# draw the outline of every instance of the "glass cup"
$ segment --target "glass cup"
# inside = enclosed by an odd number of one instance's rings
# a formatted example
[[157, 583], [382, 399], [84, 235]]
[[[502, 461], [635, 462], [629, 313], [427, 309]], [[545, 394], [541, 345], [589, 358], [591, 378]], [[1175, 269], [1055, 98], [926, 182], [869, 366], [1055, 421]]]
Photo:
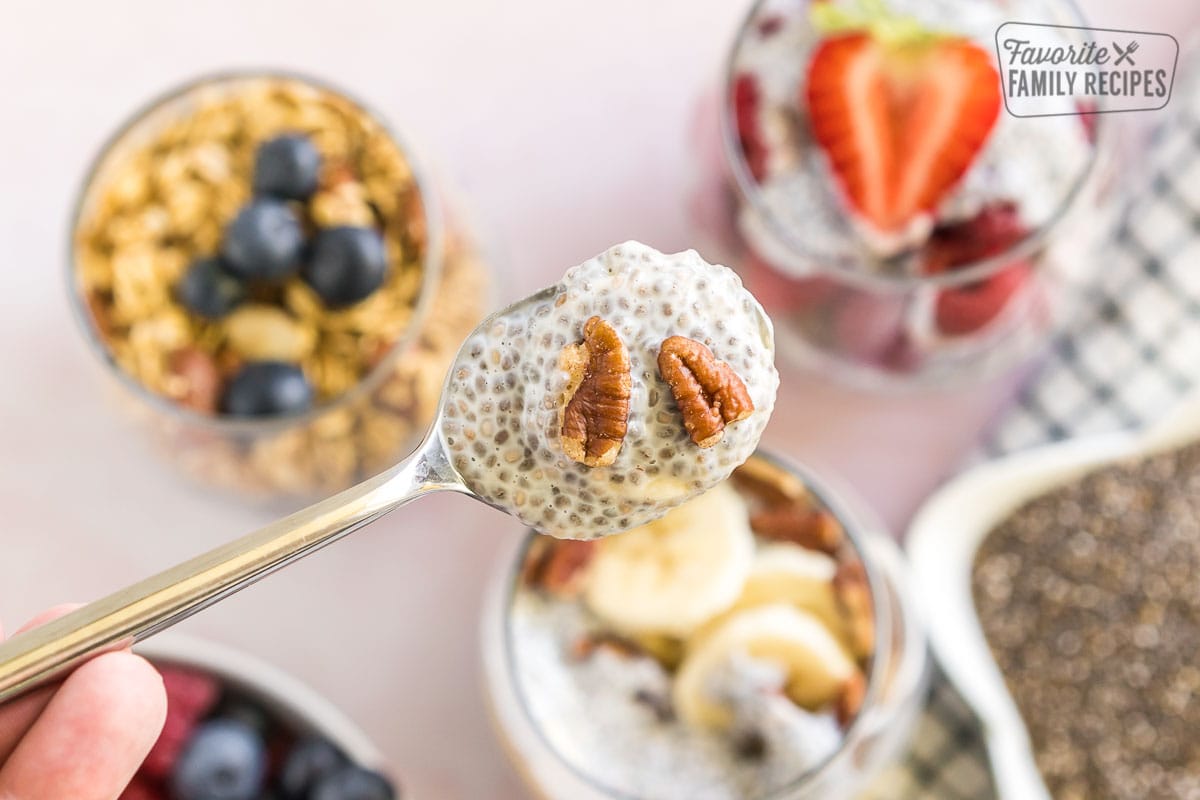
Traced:
[[[522, 677], [521, 659], [532, 657], [514, 642], [513, 608], [527, 576], [526, 557], [540, 536], [532, 532], [522, 539], [494, 576], [485, 602], [482, 637], [486, 690], [496, 731], [524, 780], [539, 797], [587, 800], [661, 800], [665, 797], [691, 796], [748, 800], [799, 800], [803, 798], [850, 798], [899, 755], [920, 709], [927, 680], [926, 645], [907, 586], [904, 562], [895, 544], [862, 510], [808, 471], [764, 454], [754, 456], [743, 470], [780, 475], [786, 481], [799, 481], [814, 502], [842, 524], [847, 562], [860, 564], [865, 575], [875, 622], [865, 667], [866, 693], [860, 712], [843, 732], [836, 748], [806, 769], [800, 768], [769, 791], [753, 794], [733, 783], [700, 787], [691, 784], [683, 795], [681, 768], [660, 777], [658, 790], [647, 787], [652, 768], [640, 763], [642, 787], [622, 786], [611, 765], [589, 761], [589, 750], [579, 741], [597, 741], [592, 735], [576, 740], [580, 726], [600, 725], [591, 718], [539, 718], [530, 699], [538, 692], [559, 697], [578, 688], [554, 677], [530, 686]], [[642, 746], [632, 731], [605, 726], [602, 736], [633, 748]], [[625, 696], [614, 702], [634, 702]]]
[[[460, 214], [451, 207], [444, 192], [381, 117], [343, 91], [309, 78], [273, 73], [208, 76], [170, 92], [138, 113], [106, 144], [85, 179], [74, 217], [68, 280], [71, 300], [85, 337], [119, 387], [118, 396], [151, 433], [162, 452], [201, 482], [247, 495], [305, 500], [334, 492], [381, 470], [412, 449], [433, 417], [444, 378], [459, 344], [483, 317], [490, 303], [490, 271]], [[372, 224], [383, 231], [392, 271], [381, 289], [346, 310], [330, 310], [300, 281], [253, 290], [284, 311], [284, 323], [241, 332], [254, 349], [289, 348], [297, 337], [308, 350], [296, 359], [317, 391], [317, 403], [305, 413], [240, 419], [216, 413], [215, 394], [242, 361], [232, 350], [231, 316], [211, 323], [188, 313], [173, 295], [172, 284], [191, 260], [216, 251], [225, 224], [249, 196], [248, 163], [256, 142], [294, 128], [308, 133], [326, 158], [321, 186], [304, 211], [308, 225]], [[339, 174], [329, 153], [354, 153], [359, 163]]]
[[[822, 373], [871, 389], [941, 386], [975, 381], [1007, 371], [1032, 353], [1071, 311], [1072, 285], [1081, 278], [1081, 228], [1070, 224], [1078, 209], [1090, 205], [1110, 134], [1103, 114], [1081, 115], [1073, 100], [1063, 116], [1015, 118], [1001, 107], [989, 137], [961, 177], [930, 214], [918, 215], [902, 230], [879, 233], [854, 210], [813, 132], [801, 90], [809, 56], [820, 39], [808, 0], [757, 0], [732, 42], [720, 95], [701, 109], [696, 134], [708, 171], [692, 202], [698, 233], [764, 303], [775, 322], [780, 352]], [[930, 0], [893, 0], [890, 5], [933, 29], [960, 31], [994, 59], [994, 31], [1002, 22], [1029, 19], [1078, 26], [1083, 21], [1070, 0], [988, 0], [969, 4]], [[1091, 37], [1085, 29], [1062, 30], [1067, 42]], [[848, 0], [829, 0], [828, 5], [855, 6]]]

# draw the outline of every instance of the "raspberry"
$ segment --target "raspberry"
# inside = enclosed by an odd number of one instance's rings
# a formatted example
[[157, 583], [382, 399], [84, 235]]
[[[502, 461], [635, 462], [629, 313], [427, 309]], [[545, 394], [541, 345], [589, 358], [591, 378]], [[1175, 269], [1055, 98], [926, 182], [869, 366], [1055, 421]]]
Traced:
[[158, 668], [163, 678], [168, 704], [163, 730], [142, 766], [144, 774], [157, 778], [164, 778], [169, 775], [179, 754], [199, 721], [212, 709], [219, 695], [219, 688], [215, 679], [208, 675], [191, 670], [170, 666]]
[[1008, 202], [998, 202], [984, 207], [976, 216], [964, 221], [938, 226], [931, 235], [927, 245], [924, 268], [927, 274], [935, 274], [966, 265], [1003, 252], [1017, 243], [1028, 233], [1020, 221], [1015, 204]]
[[779, 15], [770, 15], [759, 20], [755, 26], [760, 36], [765, 39], [774, 36], [783, 28], [785, 21], [783, 17]]
[[139, 773], [120, 795], [119, 800], [168, 800], [168, 794], [158, 783], [147, 778]]
[[736, 77], [733, 90], [733, 100], [737, 130], [742, 149], [752, 176], [760, 181], [765, 177], [766, 171], [767, 150], [759, 128], [757, 116], [761, 99], [761, 95], [756, 78], [752, 74], [743, 73]]
[[1096, 131], [1098, 107], [1094, 101], [1081, 100], [1076, 103], [1077, 112], [1080, 116], [1080, 122], [1084, 130], [1085, 136], [1088, 142], [1094, 145], [1096, 141]]
[[935, 311], [935, 323], [941, 333], [949, 335], [964, 335], [981, 329], [998, 316], [1011, 298], [1031, 275], [1028, 264], [1020, 263], [1008, 267], [979, 282], [960, 287], [942, 290], [937, 297]]
[[[1020, 221], [1015, 204], [1007, 201], [987, 205], [974, 217], [966, 221], [938, 227], [931, 236], [926, 252], [925, 269], [928, 274], [944, 272], [1005, 252], [1026, 236], [1027, 230]], [[1028, 276], [1031, 268], [1027, 262], [1021, 261], [1011, 265], [980, 282], [939, 291], [936, 301], [935, 323], [938, 330], [945, 335], [962, 335], [979, 330], [997, 317]]]
[[167, 666], [158, 668], [162, 676], [168, 700], [169, 714], [173, 712], [196, 719], [207, 713], [213, 706], [218, 698], [220, 690], [218, 683], [212, 676], [194, 670], [178, 667]]

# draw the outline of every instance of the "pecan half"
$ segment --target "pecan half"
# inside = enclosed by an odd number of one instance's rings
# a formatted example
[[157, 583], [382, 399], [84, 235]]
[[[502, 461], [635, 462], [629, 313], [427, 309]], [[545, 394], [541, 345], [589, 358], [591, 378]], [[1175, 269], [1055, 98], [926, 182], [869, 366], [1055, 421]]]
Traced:
[[632, 383], [630, 358], [615, 329], [605, 321], [595, 316], [585, 322], [583, 343], [565, 347], [560, 357], [560, 366], [571, 375], [560, 413], [562, 447], [567, 456], [590, 467], [607, 466], [614, 462], [626, 435]]
[[861, 709], [866, 693], [866, 682], [862, 673], [856, 670], [842, 685], [839, 689], [834, 708], [837, 721], [843, 730], [849, 727]]
[[630, 640], [615, 634], [606, 632], [598, 632], [582, 635], [572, 643], [569, 653], [572, 658], [578, 661], [589, 659], [599, 648], [607, 648], [619, 656], [626, 658], [640, 657], [644, 655], [642, 649], [635, 643]]
[[860, 561], [854, 560], [840, 564], [834, 576], [833, 583], [836, 598], [845, 620], [847, 637], [852, 651], [857, 658], [865, 658], [873, 653], [875, 634], [874, 613], [871, 594], [864, 567]]
[[722, 437], [726, 426], [746, 418], [754, 411], [754, 405], [743, 382], [729, 365], [716, 359], [711, 350], [700, 342], [681, 336], [671, 336], [662, 343], [658, 357], [659, 372], [670, 388], [683, 417], [685, 427], [694, 442], [702, 448], [714, 446]]
[[527, 552], [521, 573], [521, 583], [558, 597], [567, 598], [575, 597], [582, 591], [584, 574], [595, 552], [595, 541], [559, 540], [539, 536], [531, 545]]
[[834, 555], [839, 551], [844, 540], [844, 530], [834, 515], [825, 510], [809, 508], [799, 504], [791, 504], [762, 510], [752, 514], [750, 520], [753, 531], [763, 538], [794, 543], [806, 548]]
[[185, 346], [170, 353], [167, 359], [167, 369], [170, 380], [168, 390], [173, 398], [182, 405], [202, 413], [211, 414], [217, 410], [222, 381], [217, 365], [213, 358], [198, 348], [191, 346]]
[[799, 477], [761, 458], [753, 457], [734, 470], [732, 477], [738, 489], [755, 497], [769, 508], [791, 505], [795, 503], [803, 503], [806, 507], [811, 505], [808, 489]]

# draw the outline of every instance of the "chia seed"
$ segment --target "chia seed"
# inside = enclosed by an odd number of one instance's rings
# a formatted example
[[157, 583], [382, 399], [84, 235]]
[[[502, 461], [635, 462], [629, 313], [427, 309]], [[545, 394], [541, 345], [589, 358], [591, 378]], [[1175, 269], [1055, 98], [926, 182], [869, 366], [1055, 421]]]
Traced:
[[1183, 798], [1200, 796], [1200, 503], [1200, 444], [1135, 462], [1108, 467], [1028, 502], [990, 533], [976, 556], [972, 580], [974, 599], [987, 640], [1028, 729], [1039, 770], [1054, 800]]

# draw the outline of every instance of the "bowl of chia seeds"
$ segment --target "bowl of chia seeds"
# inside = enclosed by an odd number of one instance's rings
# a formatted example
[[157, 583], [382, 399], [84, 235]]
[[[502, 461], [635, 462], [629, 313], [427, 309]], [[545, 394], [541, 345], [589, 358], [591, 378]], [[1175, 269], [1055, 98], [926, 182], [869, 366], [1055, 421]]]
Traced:
[[948, 675], [981, 718], [999, 794], [1003, 800], [1188, 797], [1200, 794], [1200, 740], [1193, 733], [1200, 728], [1200, 671], [1195, 656], [1200, 649], [1200, 492], [1200, 398], [1192, 398], [1150, 429], [1081, 438], [1010, 456], [975, 468], [946, 485], [917, 513], [910, 531], [908, 550], [919, 603], [924, 608], [931, 644]]

